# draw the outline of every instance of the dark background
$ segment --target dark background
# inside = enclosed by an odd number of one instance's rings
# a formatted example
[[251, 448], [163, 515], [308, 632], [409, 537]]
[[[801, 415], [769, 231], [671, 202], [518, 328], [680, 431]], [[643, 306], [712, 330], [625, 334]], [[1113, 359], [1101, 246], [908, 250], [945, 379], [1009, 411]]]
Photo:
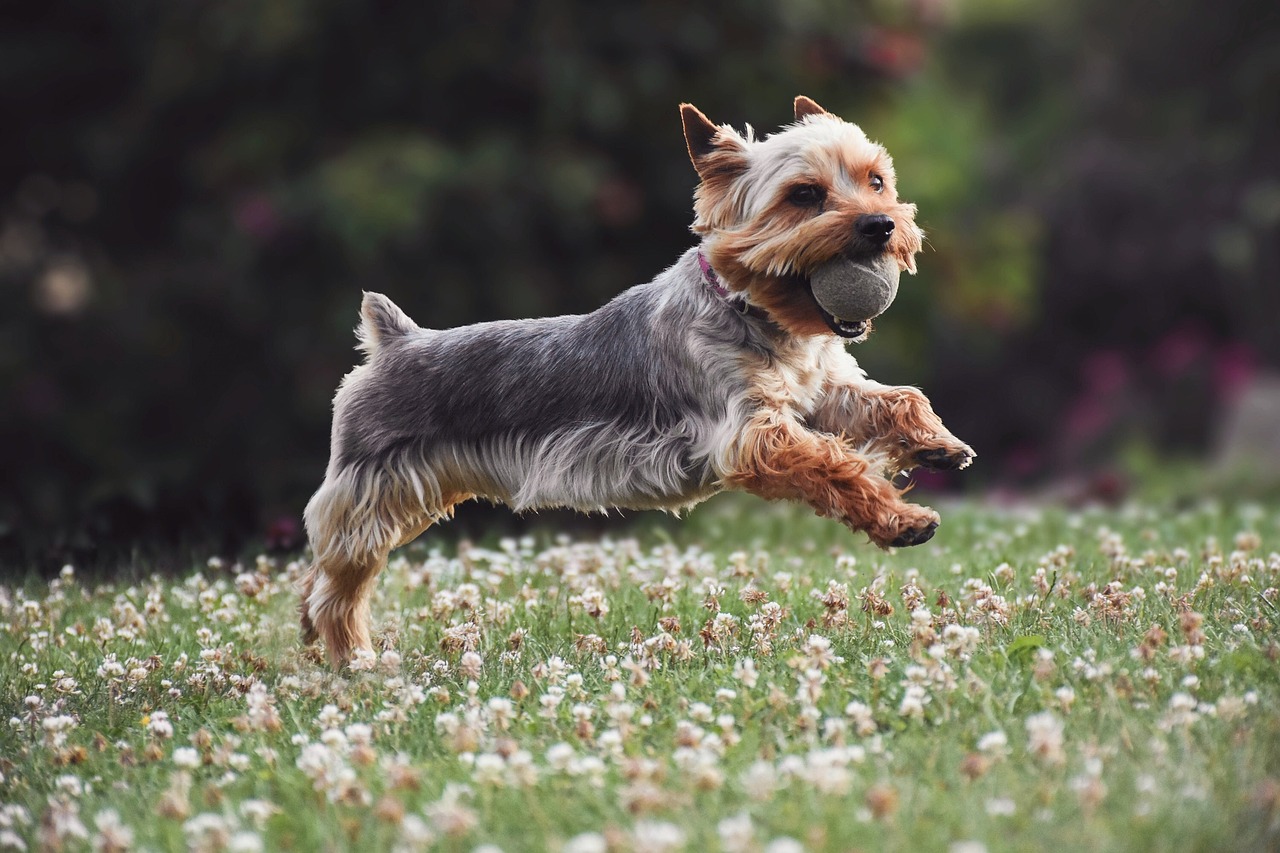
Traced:
[[336, 0], [52, 2], [0, 6], [0, 552], [9, 568], [191, 542], [296, 544], [301, 509], [324, 473], [330, 396], [355, 359], [352, 332], [361, 289], [385, 291], [422, 324], [443, 327], [482, 319], [586, 311], [670, 264], [688, 244], [694, 174], [686, 159], [676, 105], [691, 100], [715, 120], [769, 131], [790, 120], [791, 98], [802, 92], [862, 127], [894, 153], [903, 196], [917, 202], [930, 241], [920, 269], [858, 357], [879, 380], [922, 385], [955, 432], [979, 449], [979, 465], [961, 481], [933, 480], [933, 488], [1021, 488], [1114, 470], [1117, 458], [1212, 454], [1225, 415], [1280, 363], [1280, 11], [1274, 0], [1198, 4], [1185, 0], [1094, 0], [1057, 4], [1005, 0], [626, 2], [349, 3]]

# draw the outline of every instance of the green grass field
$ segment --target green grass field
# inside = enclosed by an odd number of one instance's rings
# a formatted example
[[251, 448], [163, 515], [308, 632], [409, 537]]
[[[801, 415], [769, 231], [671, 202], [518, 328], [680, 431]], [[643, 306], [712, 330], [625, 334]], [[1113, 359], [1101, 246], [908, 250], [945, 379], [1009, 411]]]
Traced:
[[970, 505], [942, 506], [944, 524], [931, 544], [886, 554], [799, 509], [721, 498], [674, 527], [643, 526], [633, 539], [574, 541], [551, 536], [456, 548], [427, 539], [394, 557], [373, 603], [379, 653], [338, 678], [299, 645], [290, 577], [300, 566], [261, 559], [93, 587], [68, 570], [56, 581], [0, 589], [0, 849], [399, 850], [736, 851], [1275, 850], [1280, 844], [1280, 508], [1207, 504], [1183, 510], [998, 511]]

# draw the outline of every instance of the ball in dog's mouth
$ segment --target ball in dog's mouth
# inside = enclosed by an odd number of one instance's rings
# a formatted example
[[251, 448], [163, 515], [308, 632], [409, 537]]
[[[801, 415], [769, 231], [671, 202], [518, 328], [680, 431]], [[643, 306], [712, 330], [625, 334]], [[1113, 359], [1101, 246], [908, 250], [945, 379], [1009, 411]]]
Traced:
[[896, 297], [900, 273], [896, 259], [888, 254], [869, 258], [837, 258], [818, 268], [809, 278], [811, 292], [828, 326], [841, 337], [855, 339], [865, 335], [870, 320], [884, 312]]

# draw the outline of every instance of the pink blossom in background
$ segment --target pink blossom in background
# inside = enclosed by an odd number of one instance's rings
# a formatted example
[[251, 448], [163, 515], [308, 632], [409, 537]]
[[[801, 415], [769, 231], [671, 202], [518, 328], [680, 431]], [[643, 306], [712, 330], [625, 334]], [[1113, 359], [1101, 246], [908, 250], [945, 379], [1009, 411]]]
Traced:
[[1213, 367], [1214, 388], [1221, 397], [1231, 399], [1238, 397], [1250, 384], [1258, 372], [1258, 354], [1249, 344], [1242, 342], [1232, 342], [1222, 347], [1215, 355]]
[[1068, 409], [1065, 420], [1068, 443], [1084, 443], [1097, 436], [1110, 424], [1113, 418], [1110, 408], [1099, 398], [1089, 394], [1083, 394]]
[[868, 27], [861, 49], [862, 59], [872, 67], [884, 74], [896, 77], [904, 77], [919, 71], [924, 62], [924, 44], [919, 34], [879, 27]]
[[1130, 382], [1130, 371], [1127, 358], [1122, 352], [1115, 350], [1102, 350], [1094, 353], [1087, 357], [1081, 367], [1082, 379], [1087, 392], [1095, 396], [1104, 397], [1111, 396], [1123, 390]]
[[1031, 476], [1040, 472], [1043, 468], [1044, 461], [1042, 453], [1035, 447], [1030, 445], [1020, 445], [1009, 451], [1005, 458], [1005, 467], [1012, 476], [1021, 478]]
[[253, 192], [243, 196], [236, 202], [233, 212], [233, 218], [238, 230], [260, 242], [269, 242], [278, 235], [282, 227], [282, 221], [276, 206], [267, 194], [260, 192]]
[[1208, 342], [1202, 329], [1188, 325], [1179, 328], [1169, 333], [1151, 349], [1149, 358], [1152, 367], [1163, 377], [1169, 379], [1182, 375], [1199, 359], [1205, 354], [1208, 348]]
[[295, 548], [302, 542], [301, 527], [296, 518], [292, 516], [282, 515], [270, 521], [265, 532], [266, 546], [269, 550], [287, 550]]

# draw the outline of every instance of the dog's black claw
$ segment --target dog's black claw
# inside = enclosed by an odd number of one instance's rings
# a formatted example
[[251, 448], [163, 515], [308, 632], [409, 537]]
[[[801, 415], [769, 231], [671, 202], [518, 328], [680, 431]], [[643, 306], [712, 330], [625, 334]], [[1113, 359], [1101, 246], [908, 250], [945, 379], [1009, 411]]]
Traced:
[[930, 522], [927, 527], [920, 529], [912, 529], [905, 531], [901, 534], [891, 543], [893, 547], [908, 547], [922, 544], [933, 538], [935, 532], [938, 527], [938, 522]]
[[976, 456], [970, 451], [950, 452], [942, 448], [936, 448], [917, 452], [914, 457], [916, 462], [926, 468], [937, 471], [956, 470], [967, 467]]

